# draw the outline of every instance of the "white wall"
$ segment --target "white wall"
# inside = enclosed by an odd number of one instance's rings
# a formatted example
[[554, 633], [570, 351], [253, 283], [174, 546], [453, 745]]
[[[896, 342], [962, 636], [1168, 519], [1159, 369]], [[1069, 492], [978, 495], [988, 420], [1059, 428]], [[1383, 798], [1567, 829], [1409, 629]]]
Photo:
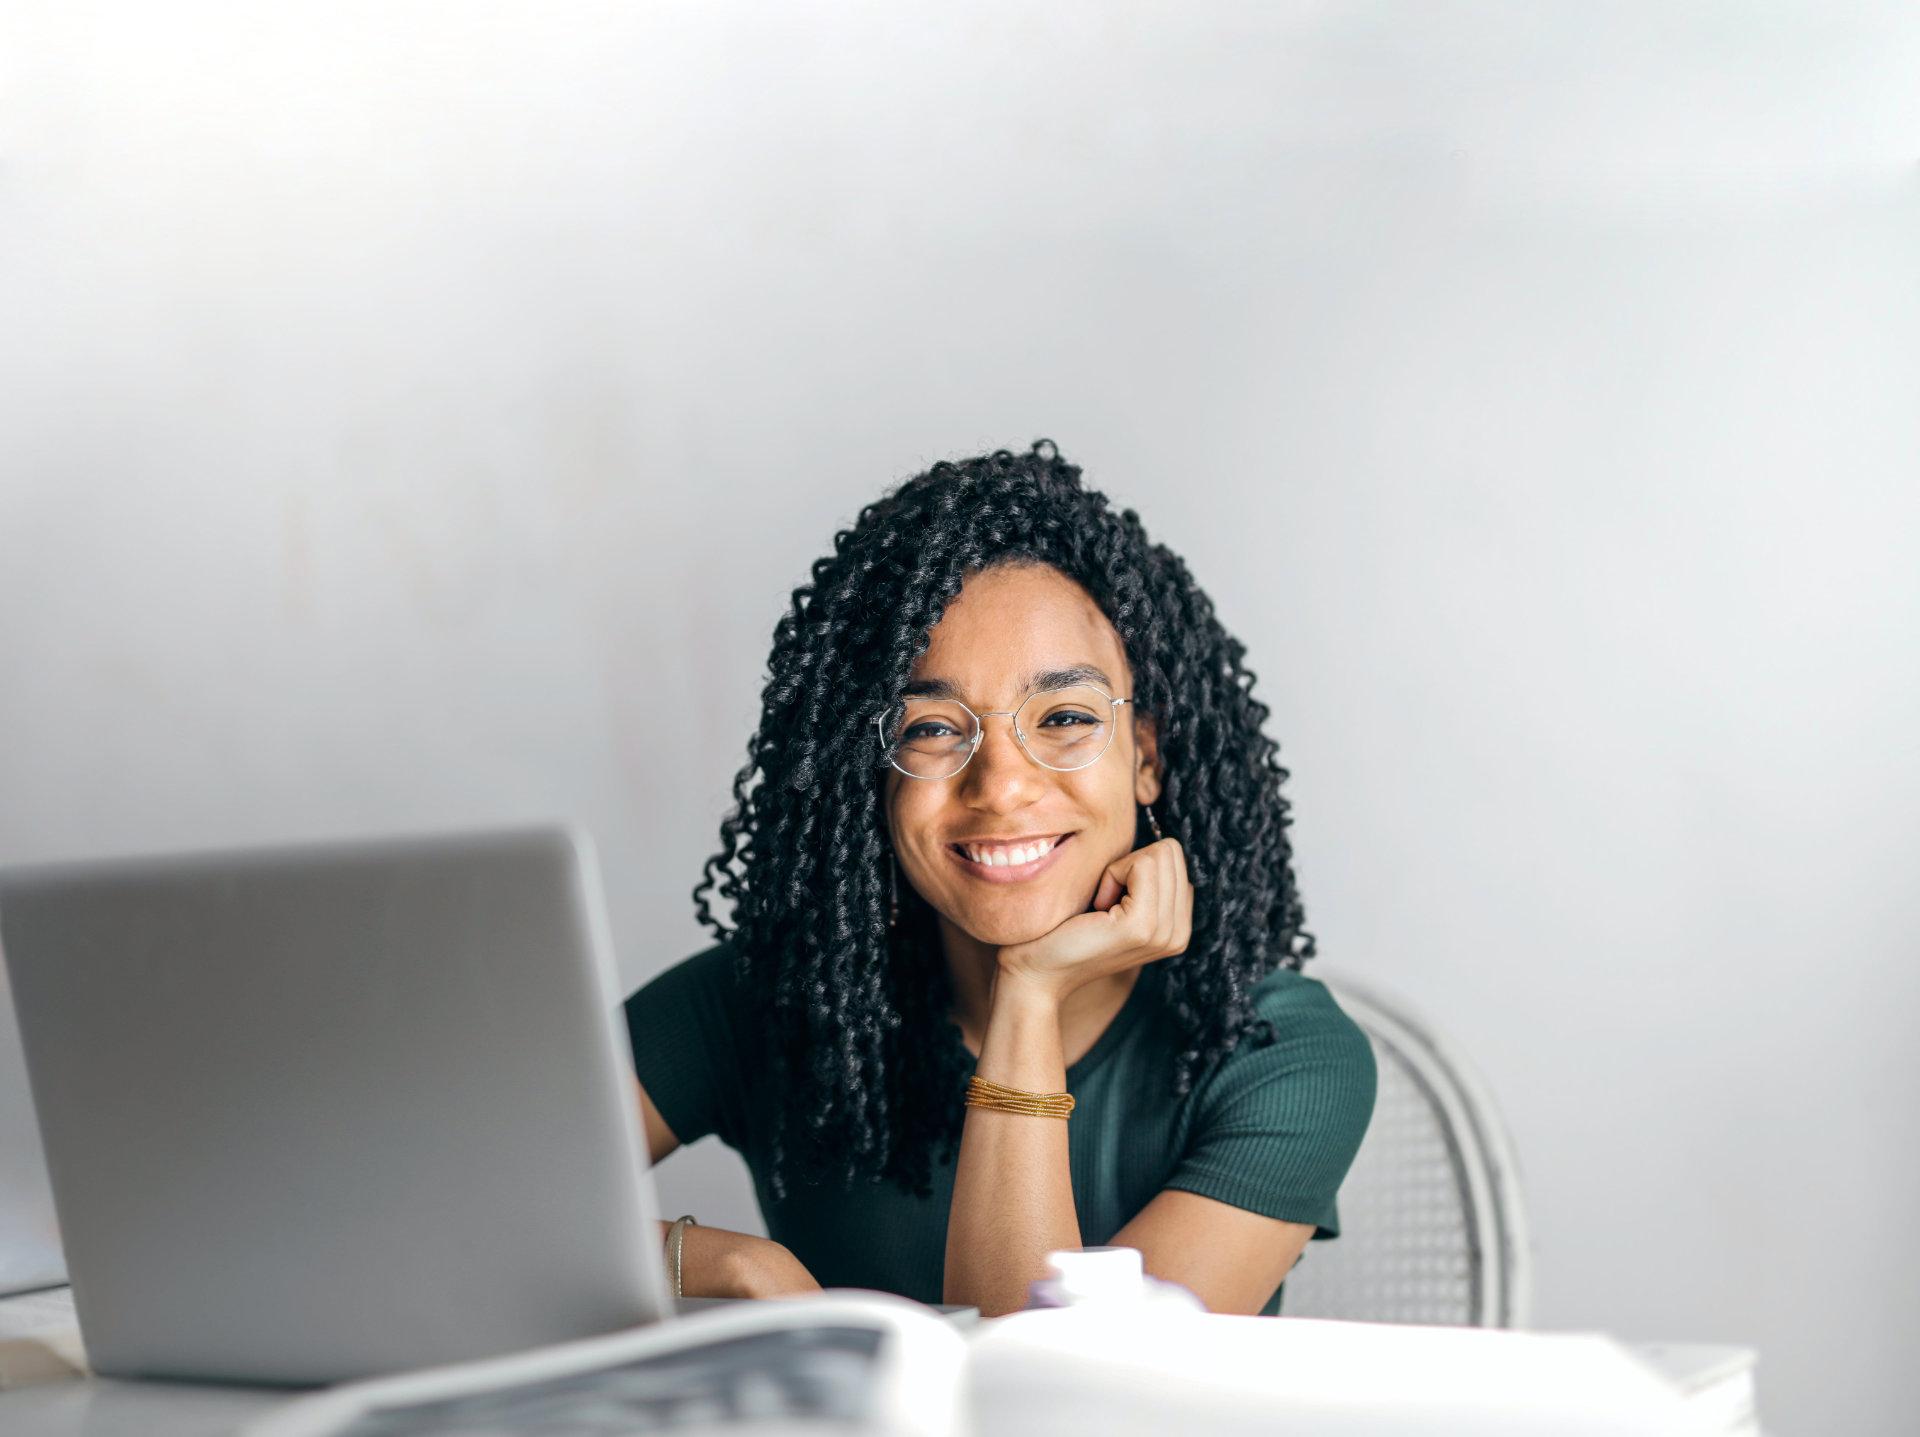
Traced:
[[[600, 834], [625, 975], [633, 983], [706, 942], [687, 903], [754, 718], [765, 649], [789, 589], [867, 498], [934, 459], [1047, 436], [1186, 556], [1252, 654], [1293, 779], [1300, 879], [1326, 964], [1393, 985], [1459, 1038], [1506, 1105], [1539, 1225], [1539, 1325], [1758, 1344], [1770, 1430], [1891, 1432], [1912, 1426], [1920, 1294], [1911, 1095], [1920, 1090], [1916, 537], [1920, 375], [1920, 29], [1901, 6], [1297, 4], [747, 5], [736, 3], [239, 7], [5, 5], [0, 31], [0, 861], [569, 814]], [[669, 1207], [754, 1224], [739, 1167], [708, 1143], [662, 1170]]]

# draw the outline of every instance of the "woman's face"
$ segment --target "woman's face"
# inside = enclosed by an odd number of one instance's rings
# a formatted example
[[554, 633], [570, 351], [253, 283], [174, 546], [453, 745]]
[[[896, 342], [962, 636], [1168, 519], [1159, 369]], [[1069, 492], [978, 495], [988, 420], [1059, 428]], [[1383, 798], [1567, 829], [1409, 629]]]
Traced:
[[[1158, 758], [1151, 721], [1128, 703], [1117, 710], [1111, 744], [1095, 763], [1068, 772], [1041, 767], [1018, 745], [1009, 716], [986, 716], [980, 746], [960, 774], [925, 780], [886, 768], [885, 812], [904, 878], [946, 921], [981, 943], [998, 947], [1031, 940], [1090, 908], [1105, 867], [1134, 848], [1138, 805], [1159, 797]], [[915, 683], [944, 679], [974, 712], [1016, 710], [1026, 696], [1026, 676], [1082, 664], [1101, 671], [1109, 681], [1094, 680], [1114, 698], [1133, 698], [1133, 677], [1117, 632], [1085, 589], [1049, 565], [1004, 565], [975, 573], [946, 608], [910, 675]], [[956, 850], [961, 841], [1062, 839], [1029, 877], [983, 867]]]

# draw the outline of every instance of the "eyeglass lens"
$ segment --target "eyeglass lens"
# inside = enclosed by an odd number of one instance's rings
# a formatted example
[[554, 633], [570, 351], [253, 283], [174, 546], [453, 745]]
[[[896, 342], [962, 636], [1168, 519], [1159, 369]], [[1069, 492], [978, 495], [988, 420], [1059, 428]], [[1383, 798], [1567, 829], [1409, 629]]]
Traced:
[[[1093, 686], [1073, 686], [1034, 693], [1025, 700], [1015, 715], [1016, 730], [1028, 754], [1045, 766], [1063, 771], [1083, 767], [1099, 758], [1112, 739], [1114, 704], [1108, 695]], [[964, 766], [973, 751], [977, 721], [969, 709], [952, 701], [928, 698], [906, 699], [889, 735], [889, 758], [898, 766], [916, 777], [933, 778], [950, 776]]]

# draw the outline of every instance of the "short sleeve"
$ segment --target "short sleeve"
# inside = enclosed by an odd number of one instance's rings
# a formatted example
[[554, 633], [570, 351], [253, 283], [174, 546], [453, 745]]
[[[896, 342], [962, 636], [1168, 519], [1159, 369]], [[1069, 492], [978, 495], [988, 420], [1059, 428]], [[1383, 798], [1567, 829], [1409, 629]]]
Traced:
[[1249, 1035], [1195, 1091], [1195, 1114], [1186, 1146], [1167, 1186], [1196, 1193], [1275, 1219], [1315, 1224], [1317, 1239], [1339, 1236], [1336, 1196], [1372, 1119], [1378, 1076], [1370, 1041], [1321, 982], [1284, 968], [1261, 980], [1253, 994], [1256, 1014], [1272, 1023], [1274, 1042], [1259, 1048]]
[[733, 949], [723, 942], [674, 964], [634, 991], [623, 1004], [635, 1072], [643, 1088], [680, 1142], [688, 1145], [713, 1133], [738, 1151], [741, 1144], [744, 1108]]

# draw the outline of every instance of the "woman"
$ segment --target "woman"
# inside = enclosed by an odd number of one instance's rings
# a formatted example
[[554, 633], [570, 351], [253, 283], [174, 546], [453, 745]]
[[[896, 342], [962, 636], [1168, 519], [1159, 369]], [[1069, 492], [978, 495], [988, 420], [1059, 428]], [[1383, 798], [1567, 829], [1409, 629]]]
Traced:
[[[719, 942], [647, 982], [625, 1003], [652, 1159], [713, 1132], [747, 1160], [770, 1239], [688, 1224], [677, 1233], [686, 1294], [769, 1296], [843, 1285], [976, 1306], [988, 1317], [1019, 1308], [1053, 1248], [1113, 1243], [1140, 1248], [1148, 1273], [1187, 1285], [1215, 1312], [1278, 1313], [1282, 1280], [1309, 1238], [1338, 1236], [1335, 1196], [1372, 1114], [1376, 1076], [1369, 1042], [1320, 983], [1298, 971], [1315, 950], [1294, 885], [1282, 769], [1242, 654], [1181, 562], [1042, 440], [1030, 450], [937, 464], [865, 508], [777, 624], [760, 725], [694, 904]], [[734, 904], [730, 928], [713, 917], [706, 899], [716, 891]]]

